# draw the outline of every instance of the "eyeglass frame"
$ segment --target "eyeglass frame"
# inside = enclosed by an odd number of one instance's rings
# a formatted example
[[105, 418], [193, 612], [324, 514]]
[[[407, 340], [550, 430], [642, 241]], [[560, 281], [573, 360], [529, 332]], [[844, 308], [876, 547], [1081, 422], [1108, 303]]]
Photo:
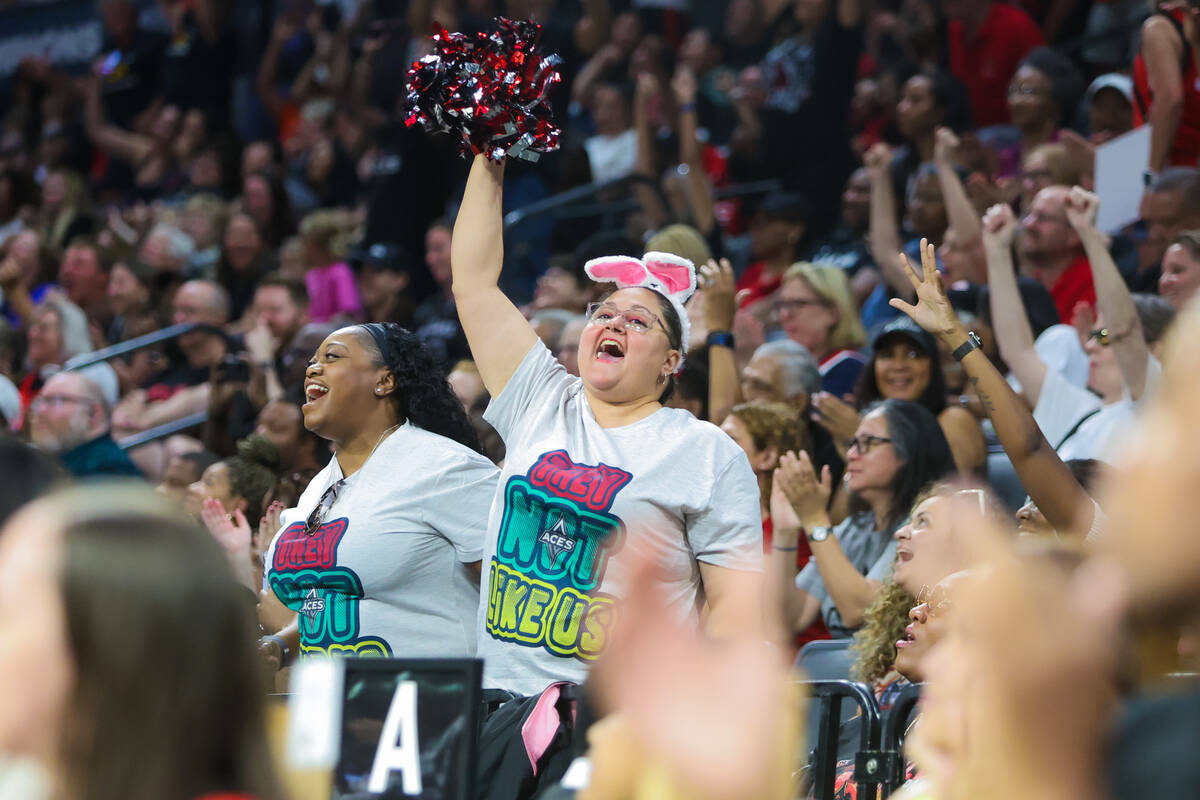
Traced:
[[[852, 437], [847, 444], [846, 450], [848, 451], [852, 448], [857, 451], [859, 457], [864, 457], [878, 444], [892, 443], [894, 440], [890, 437], [883, 437], [870, 434], [863, 434], [865, 435]], [[861, 441], [866, 439], [867, 443], [865, 449]]]
[[306, 519], [303, 531], [306, 536], [313, 536], [325, 522], [325, 516], [332, 508], [347, 480], [343, 478], [330, 485], [324, 492], [316, 505]]
[[827, 307], [831, 304], [822, 299], [798, 298], [779, 298], [772, 303], [771, 310], [777, 316], [786, 308], [793, 313], [802, 313], [807, 307], [818, 306]]
[[47, 395], [39, 394], [30, 402], [30, 408], [48, 405], [54, 405], [56, 406], [71, 403], [88, 406], [96, 405], [99, 401], [94, 398], [90, 398], [76, 395]]
[[[607, 306], [614, 311], [613, 320], [620, 318], [622, 322], [621, 329], [641, 334], [649, 333], [653, 328], [655, 322], [670, 339], [670, 334], [661, 318], [653, 312], [640, 305], [633, 306], [627, 310], [621, 310], [615, 304], [607, 301], [594, 301], [588, 304], [586, 311], [586, 324], [590, 326], [611, 324], [612, 320], [602, 321], [594, 319], [594, 315], [602, 308]], [[651, 318], [653, 322], [643, 330], [633, 327], [631, 322], [626, 315], [628, 313], [640, 313]]]

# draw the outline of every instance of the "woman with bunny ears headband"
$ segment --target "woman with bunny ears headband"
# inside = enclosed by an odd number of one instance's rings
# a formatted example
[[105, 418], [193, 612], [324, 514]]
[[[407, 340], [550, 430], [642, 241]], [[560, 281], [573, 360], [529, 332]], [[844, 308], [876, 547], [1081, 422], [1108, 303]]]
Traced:
[[479, 155], [473, 165], [455, 227], [452, 245], [453, 290], [460, 318], [481, 376], [493, 399], [484, 417], [504, 438], [507, 454], [485, 541], [484, 574], [477, 632], [478, 655], [485, 659], [485, 686], [532, 695], [557, 680], [579, 682], [609, 642], [627, 585], [630, 549], [648, 545], [659, 555], [664, 593], [674, 610], [697, 620], [705, 603], [707, 630], [717, 634], [761, 636], [761, 525], [756, 478], [742, 449], [715, 426], [663, 405], [686, 353], [688, 325], [683, 305], [697, 287], [694, 266], [685, 259], [662, 253], [594, 259], [585, 268], [592, 280], [615, 283], [614, 291], [588, 309], [588, 323], [580, 337], [578, 379], [565, 372], [497, 284], [502, 263], [502, 167]]

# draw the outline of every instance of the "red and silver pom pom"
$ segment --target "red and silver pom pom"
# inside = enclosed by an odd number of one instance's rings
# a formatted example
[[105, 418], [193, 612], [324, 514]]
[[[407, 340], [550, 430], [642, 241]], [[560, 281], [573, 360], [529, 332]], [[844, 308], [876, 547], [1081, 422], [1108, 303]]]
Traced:
[[490, 34], [480, 33], [473, 37], [434, 26], [434, 52], [413, 63], [407, 75], [407, 126], [422, 124], [427, 130], [448, 132], [459, 141], [460, 154], [483, 153], [497, 163], [506, 156], [536, 161], [540, 154], [557, 150], [561, 131], [552, 122], [546, 96], [551, 86], [562, 79], [556, 68], [562, 61], [557, 55], [542, 56], [535, 51], [542, 27], [533, 21], [516, 21], [497, 17], [497, 30]]

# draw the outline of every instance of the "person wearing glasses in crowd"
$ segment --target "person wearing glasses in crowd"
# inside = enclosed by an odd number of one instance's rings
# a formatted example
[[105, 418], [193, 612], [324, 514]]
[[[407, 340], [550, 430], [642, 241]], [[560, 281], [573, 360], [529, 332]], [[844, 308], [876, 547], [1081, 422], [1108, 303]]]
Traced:
[[[791, 505], [799, 526], [774, 528], [769, 577], [782, 604], [783, 621], [792, 632], [806, 629], [820, 614], [833, 638], [847, 638], [861, 625], [883, 582], [890, 576], [897, 546], [893, 533], [905, 519], [921, 489], [955, 472], [950, 447], [935, 416], [917, 402], [888, 398], [867, 409], [847, 449], [844, 485], [850, 494], [852, 514], [833, 527], [827, 509], [833, 486], [828, 466], [817, 475], [808, 452], [784, 454], [774, 477]], [[800, 534], [806, 535], [813, 557], [797, 575], [795, 555]]]
[[806, 347], [818, 362], [823, 391], [839, 398], [851, 393], [867, 360], [858, 350], [865, 344], [866, 335], [858, 315], [850, 284], [845, 272], [839, 267], [801, 262], [793, 265], [786, 273], [778, 296], [774, 303], [774, 311], [786, 336]]
[[100, 387], [92, 380], [77, 372], [63, 372], [49, 378], [31, 404], [31, 435], [33, 443], [43, 450], [56, 455], [69, 472], [76, 477], [120, 477], [141, 478], [141, 472], [113, 440], [111, 434], [111, 410]]
[[606, 649], [628, 587], [630, 559], [640, 547], [654, 551], [671, 611], [698, 624], [703, 609], [705, 627], [714, 637], [762, 637], [762, 531], [757, 480], [743, 450], [717, 427], [666, 405], [686, 353], [689, 324], [682, 306], [696, 286], [695, 269], [686, 259], [661, 253], [592, 259], [585, 268], [592, 280], [615, 283], [617, 288], [590, 309], [579, 342], [579, 378], [567, 374], [497, 284], [503, 261], [501, 220], [503, 165], [475, 157], [452, 240], [453, 291], [461, 321], [491, 403], [484, 416], [505, 440], [506, 458], [485, 544], [485, 575], [478, 620], [478, 656], [485, 658], [485, 686], [532, 696], [556, 681], [582, 682], [591, 663]]
[[327, 336], [309, 363], [305, 380], [304, 427], [330, 442], [335, 455], [303, 492], [296, 507], [286, 510], [265, 556], [264, 620], [280, 612], [271, 595], [295, 614], [282, 630], [265, 638], [261, 646], [264, 657], [285, 666], [293, 653], [350, 656], [469, 657], [475, 653], [474, 617], [479, 595], [479, 567], [487, 518], [496, 488], [497, 469], [483, 454], [469, 419], [428, 352], [415, 335], [395, 323], [373, 323], [342, 328]]

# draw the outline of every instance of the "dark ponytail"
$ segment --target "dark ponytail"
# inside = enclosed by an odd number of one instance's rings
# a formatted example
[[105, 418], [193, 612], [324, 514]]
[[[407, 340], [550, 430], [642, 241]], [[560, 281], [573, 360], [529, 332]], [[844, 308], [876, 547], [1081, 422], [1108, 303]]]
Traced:
[[391, 395], [402, 418], [424, 429], [451, 439], [482, 455], [483, 449], [464, 409], [438, 368], [431, 354], [414, 334], [396, 323], [367, 323], [357, 327], [364, 332], [363, 343], [371, 353], [376, 364], [385, 368], [394, 375], [397, 390]]

